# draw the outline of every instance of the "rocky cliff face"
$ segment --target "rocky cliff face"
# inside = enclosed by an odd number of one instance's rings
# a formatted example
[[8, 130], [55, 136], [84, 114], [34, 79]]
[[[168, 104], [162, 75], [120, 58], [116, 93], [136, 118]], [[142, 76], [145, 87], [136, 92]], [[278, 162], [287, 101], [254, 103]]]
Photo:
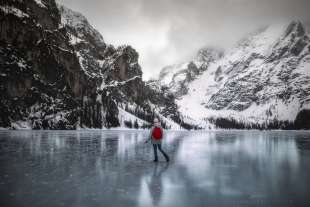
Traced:
[[[205, 59], [206, 65], [203, 72], [197, 74], [195, 79], [187, 79], [183, 85], [187, 85], [186, 92], [181, 88], [175, 88], [173, 78], [169, 85], [171, 91], [176, 91], [180, 94], [178, 104], [183, 115], [194, 120], [203, 127], [210, 127], [215, 126], [228, 128], [310, 128], [310, 123], [305, 121], [300, 121], [301, 117], [305, 117], [310, 107], [310, 38], [303, 24], [297, 20], [288, 24], [274, 25], [263, 28], [239, 42], [235, 47], [216, 57], [219, 58]], [[184, 74], [189, 73], [192, 69], [184, 67]], [[177, 76], [178, 72], [172, 75], [172, 77]], [[303, 127], [299, 125], [302, 122]]]
[[[160, 118], [166, 127], [175, 128], [180, 126], [175, 121], [179, 121], [177, 108], [168, 111], [159, 106], [155, 96], [150, 97], [150, 93], [162, 97], [160, 103], [168, 99], [162, 91], [155, 91], [142, 80], [142, 72], [138, 62], [138, 54], [131, 46], [123, 46], [116, 48], [112, 45], [106, 44], [100, 34], [91, 26], [83, 15], [62, 6], [56, 5], [55, 1], [47, 0], [31, 0], [27, 1], [14, 0], [10, 1], [2, 1], [0, 5], [1, 24], [0, 43], [0, 99], [0, 126], [16, 128], [53, 129], [75, 129], [80, 127], [99, 128], [124, 126], [131, 127], [148, 127], [151, 120], [156, 116]], [[173, 97], [171, 104], [175, 105]]]
[[[77, 101], [81, 96], [83, 88], [87, 81], [87, 77], [80, 72], [78, 60], [74, 54], [73, 49], [68, 42], [64, 31], [59, 27], [60, 21], [60, 15], [55, 2], [45, 2], [39, 5], [34, 1], [30, 1], [26, 3], [22, 1], [1, 1], [1, 38], [0, 43], [1, 63], [1, 126], [5, 127], [9, 127], [16, 121], [27, 123], [25, 119], [30, 120], [34, 128], [51, 123], [43, 123], [44, 117], [49, 117], [48, 121], [53, 120], [54, 127], [58, 128], [65, 127], [57, 120], [68, 121], [70, 118], [74, 122], [76, 110], [71, 106], [79, 106]], [[55, 116], [50, 117], [51, 113]], [[75, 96], [77, 100], [73, 99]]]

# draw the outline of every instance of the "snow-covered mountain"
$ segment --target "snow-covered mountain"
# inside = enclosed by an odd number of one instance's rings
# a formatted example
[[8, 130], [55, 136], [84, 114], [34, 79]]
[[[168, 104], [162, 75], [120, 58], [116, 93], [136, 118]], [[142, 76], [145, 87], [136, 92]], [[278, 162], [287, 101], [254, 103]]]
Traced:
[[[178, 95], [177, 103], [183, 116], [204, 128], [214, 127], [239, 128], [310, 128], [310, 44], [309, 34], [303, 24], [297, 20], [287, 24], [278, 24], [262, 28], [241, 41], [234, 47], [224, 53], [212, 53], [211, 58], [196, 60], [179, 65], [166, 67], [162, 70], [159, 82]], [[195, 70], [193, 77], [189, 78], [186, 74], [192, 74]]]
[[149, 126], [154, 117], [158, 117], [166, 128], [179, 128], [183, 125], [173, 95], [167, 91], [156, 90], [142, 80], [142, 71], [138, 61], [138, 53], [131, 46], [125, 45], [116, 48], [112, 45], [105, 43], [100, 33], [91, 26], [83, 15], [67, 8], [56, 4], [54, 0], [25, 0], [0, 1], [1, 28], [0, 41], [0, 127], [44, 129], [74, 129], [82, 127], [93, 128], [128, 127], [144, 128]]
[[117, 47], [106, 43], [100, 33], [90, 25], [84, 15], [57, 4], [52, 0], [32, 0], [26, 1], [13, 0], [0, 2], [1, 27], [0, 34], [0, 127], [11, 128], [60, 129], [126, 127], [147, 128], [156, 115], [166, 128], [213, 128], [217, 127], [232, 128], [310, 128], [310, 43], [309, 32], [301, 22], [295, 21], [288, 24], [271, 25], [260, 29], [239, 42], [236, 46], [225, 52], [216, 48], [204, 48], [197, 52], [197, 56], [191, 61], [166, 67], [161, 71], [159, 79], [146, 82], [142, 81], [142, 70], [139, 64], [137, 51], [128, 45]]
[[188, 92], [188, 84], [194, 80], [198, 76], [202, 74], [208, 67], [211, 63], [219, 59], [223, 55], [223, 51], [219, 49], [213, 48], [203, 48], [198, 51], [196, 56], [193, 61], [167, 66], [162, 69], [159, 75], [158, 82], [159, 85], [169, 88], [172, 93], [176, 94], [177, 97], [184, 95]]

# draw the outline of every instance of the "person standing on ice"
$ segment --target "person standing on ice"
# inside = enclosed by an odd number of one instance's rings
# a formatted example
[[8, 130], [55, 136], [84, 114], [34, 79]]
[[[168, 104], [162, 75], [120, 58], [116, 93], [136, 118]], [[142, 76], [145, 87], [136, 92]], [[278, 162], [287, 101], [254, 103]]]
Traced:
[[154, 162], [158, 162], [158, 158], [157, 149], [162, 153], [168, 163], [169, 161], [169, 156], [162, 150], [161, 146], [164, 133], [163, 132], [163, 128], [162, 128], [160, 123], [158, 119], [156, 117], [154, 120], [154, 126], [151, 128], [149, 138], [144, 142], [146, 143], [150, 140], [153, 145], [154, 153], [154, 158], [155, 156]]

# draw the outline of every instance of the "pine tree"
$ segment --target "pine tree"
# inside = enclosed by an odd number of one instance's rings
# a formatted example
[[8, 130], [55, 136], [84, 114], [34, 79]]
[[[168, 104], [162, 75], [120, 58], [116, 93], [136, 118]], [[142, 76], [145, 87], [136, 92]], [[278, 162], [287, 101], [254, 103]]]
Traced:
[[132, 128], [132, 124], [131, 120], [129, 121], [124, 121], [125, 126], [129, 128]]
[[138, 129], [139, 127], [137, 119], [136, 119], [134, 123], [134, 128]]

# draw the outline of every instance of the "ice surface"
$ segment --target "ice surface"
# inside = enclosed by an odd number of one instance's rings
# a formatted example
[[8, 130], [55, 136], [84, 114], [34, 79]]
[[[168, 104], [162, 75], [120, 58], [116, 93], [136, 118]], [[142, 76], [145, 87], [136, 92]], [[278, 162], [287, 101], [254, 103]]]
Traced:
[[6, 207], [13, 206], [84, 206], [127, 206], [234, 206], [310, 206], [310, 199], [308, 195], [310, 191], [310, 141], [310, 131], [209, 131], [181, 132], [169, 131], [163, 144], [163, 148], [171, 156], [171, 161], [168, 165], [160, 155], [160, 162], [156, 164], [152, 162], [153, 157], [151, 145], [143, 143], [147, 135], [148, 131], [103, 131], [99, 130], [63, 131], [5, 131], [0, 131], [0, 206]]

